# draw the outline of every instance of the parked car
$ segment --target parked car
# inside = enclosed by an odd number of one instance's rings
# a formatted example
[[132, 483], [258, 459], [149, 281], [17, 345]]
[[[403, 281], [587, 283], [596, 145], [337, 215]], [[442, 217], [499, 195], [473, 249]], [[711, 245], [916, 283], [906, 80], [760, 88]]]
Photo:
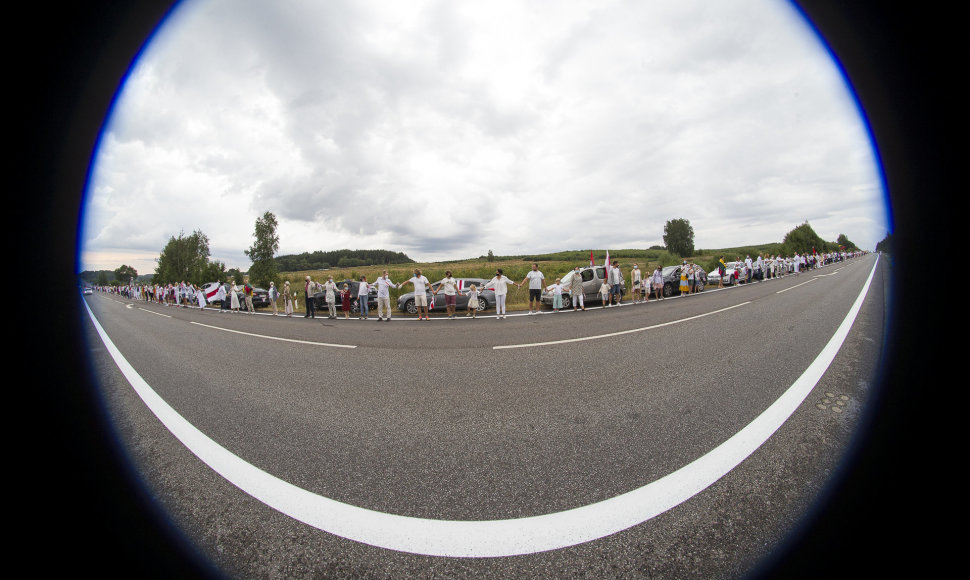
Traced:
[[[351, 311], [356, 313], [360, 311], [358, 296], [358, 292], [360, 285], [360, 281], [346, 279], [337, 283], [337, 290], [335, 293], [336, 306], [339, 312], [341, 305], [340, 292], [346, 283], [350, 291], [352, 299], [351, 304]], [[326, 311], [328, 307], [326, 296], [326, 291], [321, 291], [311, 295], [314, 302], [314, 308], [318, 311]], [[368, 290], [367, 304], [370, 311], [375, 311], [377, 307], [377, 289], [373, 287]]]
[[[479, 291], [479, 302], [478, 311], [483, 312], [495, 304], [494, 290], [486, 287], [489, 280], [478, 278], [458, 278], [458, 288], [463, 292], [467, 292], [471, 285], [475, 285]], [[432, 291], [437, 290], [441, 282], [433, 282], [426, 293], [429, 312], [445, 311], [445, 296], [442, 292], [433, 296]], [[401, 295], [398, 299], [398, 309], [411, 314], [417, 314], [418, 310], [414, 298], [415, 294], [413, 291]], [[467, 309], [469, 298], [467, 294], [459, 294], [456, 299], [456, 312]]]
[[[680, 276], [682, 265], [664, 267], [662, 271], [663, 289], [664, 297], [671, 297], [679, 294]], [[708, 279], [706, 271], [699, 266], [694, 265], [694, 268], [700, 270], [701, 282], [700, 289], [703, 290], [707, 283]]]
[[[600, 291], [603, 281], [606, 276], [606, 266], [587, 266], [579, 269], [579, 273], [583, 281], [584, 303], [602, 301]], [[572, 304], [572, 298], [570, 289], [572, 278], [576, 273], [576, 269], [567, 273], [561, 278], [560, 283], [564, 287], [562, 297], [562, 308], [570, 308]], [[544, 289], [541, 298], [542, 303], [549, 306], [553, 305], [553, 292]], [[625, 279], [620, 286], [625, 295]], [[553, 281], [546, 279], [547, 286]]]
[[[725, 263], [725, 274], [723, 278], [723, 286], [735, 285], [735, 272], [738, 268], [739, 263], [730, 261]], [[710, 284], [715, 284], [719, 281], [721, 277], [718, 271], [716, 269], [707, 274], [707, 282]]]
[[[268, 290], [258, 287], [253, 287], [253, 293], [252, 300], [254, 308], [270, 307], [271, 302], [268, 296]], [[243, 304], [246, 298], [242, 296]]]
[[82, 290], [82, 294], [85, 295], [89, 295], [93, 294], [93, 289], [89, 286], [84, 286]]

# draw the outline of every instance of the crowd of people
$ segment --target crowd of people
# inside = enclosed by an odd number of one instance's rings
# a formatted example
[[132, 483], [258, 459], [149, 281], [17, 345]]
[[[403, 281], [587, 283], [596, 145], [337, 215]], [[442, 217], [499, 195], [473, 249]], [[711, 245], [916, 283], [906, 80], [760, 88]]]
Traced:
[[724, 278], [729, 268], [733, 269], [732, 275], [735, 283], [748, 283], [755, 279], [760, 280], [770, 279], [791, 274], [797, 275], [803, 271], [818, 268], [824, 265], [863, 255], [869, 252], [861, 251], [839, 252], [809, 253], [800, 254], [796, 252], [791, 256], [771, 255], [764, 257], [760, 254], [753, 260], [750, 255], [746, 255], [744, 259], [737, 257], [735, 261], [725, 263], [723, 255], [718, 258], [718, 268], [720, 276], [719, 287], [724, 286]]
[[[358, 305], [358, 318], [367, 319], [369, 315], [368, 294], [376, 289], [378, 321], [391, 321], [390, 289], [412, 284], [419, 320], [430, 321], [427, 294], [444, 293], [447, 318], [455, 319], [457, 296], [469, 296], [467, 316], [476, 317], [481, 292], [487, 288], [495, 294], [496, 320], [505, 319], [508, 288], [529, 285], [529, 315], [539, 314], [543, 292], [551, 292], [553, 312], [561, 311], [564, 293], [570, 293], [572, 309], [586, 311], [581, 267], [577, 265], [567, 287], [559, 277], [549, 286], [537, 263], [533, 263], [530, 270], [519, 283], [509, 279], [500, 267], [496, 269], [494, 277], [481, 288], [473, 284], [465, 289], [449, 269], [436, 286], [415, 267], [412, 278], [395, 284], [385, 270], [375, 282], [369, 283], [366, 276], [361, 276], [354, 297], [348, 284], [338, 285], [330, 275], [325, 283], [316, 283], [308, 274], [304, 281], [305, 318], [316, 318], [315, 294], [325, 291], [328, 318], [336, 320], [338, 304], [345, 318], [349, 318], [355, 300]], [[246, 275], [241, 285], [231, 278], [224, 283], [199, 286], [186, 282], [163, 284], [131, 284], [116, 286], [93, 286], [99, 291], [168, 306], [194, 307], [205, 309], [212, 302], [219, 302], [219, 312], [244, 312], [255, 314], [253, 302], [254, 288]], [[793, 254], [789, 256], [775, 255], [739, 258], [727, 263], [721, 255], [717, 260], [718, 287], [724, 287], [727, 275], [734, 278], [729, 284], [776, 278], [864, 255], [866, 251]], [[653, 295], [656, 300], [664, 300], [663, 266], [659, 264], [654, 271], [644, 274], [635, 262], [630, 273], [632, 303], [645, 302]], [[625, 291], [625, 279], [618, 261], [611, 261], [598, 291], [604, 307], [620, 306]], [[679, 294], [685, 296], [701, 291], [708, 280], [705, 269], [684, 260], [679, 275]], [[281, 293], [272, 281], [267, 292], [274, 316], [279, 314], [278, 303], [282, 298], [283, 316], [293, 316], [297, 294], [286, 280]]]

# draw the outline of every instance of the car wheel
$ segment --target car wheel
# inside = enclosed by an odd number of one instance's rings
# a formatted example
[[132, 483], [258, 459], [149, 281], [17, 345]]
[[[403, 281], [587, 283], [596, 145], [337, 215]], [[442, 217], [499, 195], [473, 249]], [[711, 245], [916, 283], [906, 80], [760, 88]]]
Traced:
[[566, 309], [571, 307], [571, 303], [572, 304], [570, 295], [563, 294], [561, 298], [562, 304], [562, 309]]
[[404, 308], [405, 311], [410, 314], [417, 314], [418, 310], [415, 302], [412, 298], [405, 303]]
[[478, 300], [477, 312], [483, 312], [488, 309], [488, 305], [487, 300], [486, 300], [480, 296]]
[[664, 297], [668, 298], [674, 296], [676, 292], [673, 284], [668, 282], [664, 284], [663, 293]]

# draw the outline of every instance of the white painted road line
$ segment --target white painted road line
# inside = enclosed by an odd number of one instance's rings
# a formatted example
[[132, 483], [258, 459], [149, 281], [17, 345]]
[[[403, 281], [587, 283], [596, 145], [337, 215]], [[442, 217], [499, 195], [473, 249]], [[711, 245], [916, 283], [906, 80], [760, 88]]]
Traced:
[[812, 391], [838, 353], [863, 303], [878, 264], [878, 256], [870, 275], [842, 323], [817, 357], [780, 398], [740, 431], [702, 457], [656, 481], [610, 499], [565, 511], [518, 519], [482, 521], [458, 521], [415, 518], [379, 512], [346, 504], [306, 491], [261, 470], [221, 447], [179, 415], [159, 397], [122, 356], [86, 305], [90, 317], [109, 352], [126, 378], [152, 412], [191, 451], [220, 475], [248, 494], [286, 515], [326, 532], [374, 546], [423, 555], [457, 557], [495, 557], [519, 555], [563, 548], [605, 537], [644, 522], [686, 501], [724, 476], [756, 450], [782, 426]]
[[736, 305], [706, 313], [681, 319], [644, 327], [591, 336], [560, 340], [517, 344], [492, 346], [494, 350], [505, 349], [525, 348], [594, 340], [639, 332], [682, 323], [716, 314], [742, 306], [750, 304], [750, 300]]
[[802, 283], [777, 291], [776, 294], [780, 294], [793, 289], [817, 280], [817, 276], [812, 278]]
[[234, 330], [191, 321], [190, 324], [196, 325], [222, 331], [266, 339], [312, 345], [340, 348], [347, 348], [352, 349], [357, 348], [356, 345], [352, 345], [328, 343], [285, 338]]
[[[159, 316], [170, 318], [172, 318], [172, 316], [160, 313], [154, 311], [139, 307], [138, 310], [149, 313]], [[131, 306], [130, 304], [129, 307]]]

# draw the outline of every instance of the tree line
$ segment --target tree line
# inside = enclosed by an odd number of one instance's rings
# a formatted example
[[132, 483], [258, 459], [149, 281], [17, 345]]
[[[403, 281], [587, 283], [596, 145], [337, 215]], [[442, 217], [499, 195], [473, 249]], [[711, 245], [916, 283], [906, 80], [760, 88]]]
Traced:
[[279, 271], [292, 272], [297, 271], [320, 270], [336, 267], [350, 267], [413, 263], [415, 262], [404, 253], [384, 250], [358, 250], [343, 249], [339, 250], [306, 252], [299, 254], [279, 256], [275, 260]]

